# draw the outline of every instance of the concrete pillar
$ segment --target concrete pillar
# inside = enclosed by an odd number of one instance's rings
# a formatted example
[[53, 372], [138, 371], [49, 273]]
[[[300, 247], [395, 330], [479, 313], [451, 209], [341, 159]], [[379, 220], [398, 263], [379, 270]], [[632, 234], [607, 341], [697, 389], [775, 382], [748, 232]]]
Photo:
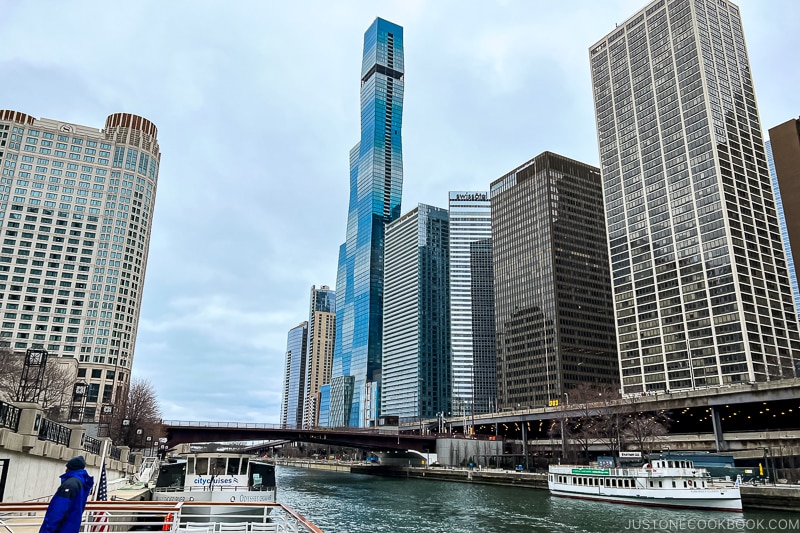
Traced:
[[715, 448], [716, 452], [727, 451], [727, 444], [724, 439], [721, 423], [720, 416], [718, 410], [713, 407], [711, 407], [712, 422], [713, 426], [713, 430], [715, 442]]
[[83, 454], [83, 446], [86, 432], [85, 427], [79, 424], [66, 424], [65, 426], [69, 428], [71, 432], [69, 443], [69, 448], [78, 451], [79, 454]]
[[527, 423], [523, 421], [521, 422], [522, 430], [523, 452], [525, 460], [525, 465], [526, 471], [529, 470], [528, 457], [528, 448], [527, 427]]
[[40, 404], [29, 402], [21, 402], [13, 404], [21, 410], [19, 422], [18, 434], [25, 436], [38, 436], [42, 421], [44, 418], [43, 410]]

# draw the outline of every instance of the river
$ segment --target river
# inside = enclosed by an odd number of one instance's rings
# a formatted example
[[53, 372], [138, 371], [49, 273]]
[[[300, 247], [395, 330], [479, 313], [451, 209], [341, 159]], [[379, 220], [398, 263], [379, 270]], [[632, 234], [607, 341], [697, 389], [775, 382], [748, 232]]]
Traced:
[[757, 512], [730, 513], [649, 508], [551, 497], [545, 490], [410, 479], [401, 479], [285, 467], [277, 467], [278, 501], [291, 507], [314, 522], [327, 533], [381, 533], [385, 532], [446, 533], [526, 533], [530, 532], [621, 533], [628, 531], [711, 531], [725, 532], [776, 531], [800, 531], [800, 513]]

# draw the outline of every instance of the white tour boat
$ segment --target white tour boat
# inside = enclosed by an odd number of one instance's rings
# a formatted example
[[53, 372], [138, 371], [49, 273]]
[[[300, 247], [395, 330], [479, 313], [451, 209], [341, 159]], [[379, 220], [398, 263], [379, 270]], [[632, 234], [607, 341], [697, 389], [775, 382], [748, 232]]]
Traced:
[[687, 508], [742, 512], [742, 505], [738, 480], [734, 485], [713, 483], [706, 469], [694, 467], [692, 461], [676, 459], [660, 459], [644, 465], [636, 467], [607, 468], [573, 465], [553, 465], [549, 467], [548, 484], [550, 492], [555, 496], [639, 505], [679, 508]]
[[237, 502], [245, 503], [276, 502], [275, 465], [256, 459], [249, 455], [234, 453], [203, 452], [182, 454], [177, 458], [171, 458], [161, 463], [155, 485], [152, 490], [152, 500], [157, 501]]

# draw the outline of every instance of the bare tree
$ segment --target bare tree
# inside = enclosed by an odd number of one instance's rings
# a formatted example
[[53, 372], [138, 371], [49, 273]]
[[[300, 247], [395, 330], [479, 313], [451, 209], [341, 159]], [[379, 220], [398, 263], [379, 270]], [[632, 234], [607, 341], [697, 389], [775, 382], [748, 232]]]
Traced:
[[0, 401], [13, 401], [15, 397], [23, 367], [23, 358], [5, 346], [0, 349]]
[[[112, 439], [116, 444], [128, 446], [132, 448], [145, 448], [156, 444], [159, 438], [166, 435], [161, 422], [161, 412], [154, 387], [149, 381], [137, 378], [132, 380], [127, 391], [127, 395], [121, 393], [122, 401], [118, 401], [112, 418], [110, 430]], [[151, 437], [151, 442], [146, 441], [147, 437]]]
[[[73, 358], [53, 358], [47, 360], [44, 373], [41, 392], [39, 400], [47, 418], [56, 421], [65, 421], [69, 412], [71, 398], [72, 386], [75, 381], [77, 364]], [[60, 359], [67, 359], [63, 363]]]
[[630, 413], [628, 421], [625, 428], [625, 435], [643, 454], [652, 452], [656, 442], [662, 437], [668, 434], [668, 429], [672, 420], [668, 412], [662, 410], [646, 412], [641, 410], [638, 405], [633, 403], [633, 413]]

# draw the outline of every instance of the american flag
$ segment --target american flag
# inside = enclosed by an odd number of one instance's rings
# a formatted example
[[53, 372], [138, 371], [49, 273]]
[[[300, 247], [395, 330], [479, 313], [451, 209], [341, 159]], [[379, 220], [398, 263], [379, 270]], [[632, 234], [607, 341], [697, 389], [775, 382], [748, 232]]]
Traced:
[[[102, 510], [100, 511], [96, 511], [92, 514], [90, 531], [93, 533], [107, 533], [109, 530], [109, 512]], [[106, 501], [108, 497], [107, 475], [106, 473], [105, 462], [102, 463], [101, 472], [96, 499], [98, 501]]]

